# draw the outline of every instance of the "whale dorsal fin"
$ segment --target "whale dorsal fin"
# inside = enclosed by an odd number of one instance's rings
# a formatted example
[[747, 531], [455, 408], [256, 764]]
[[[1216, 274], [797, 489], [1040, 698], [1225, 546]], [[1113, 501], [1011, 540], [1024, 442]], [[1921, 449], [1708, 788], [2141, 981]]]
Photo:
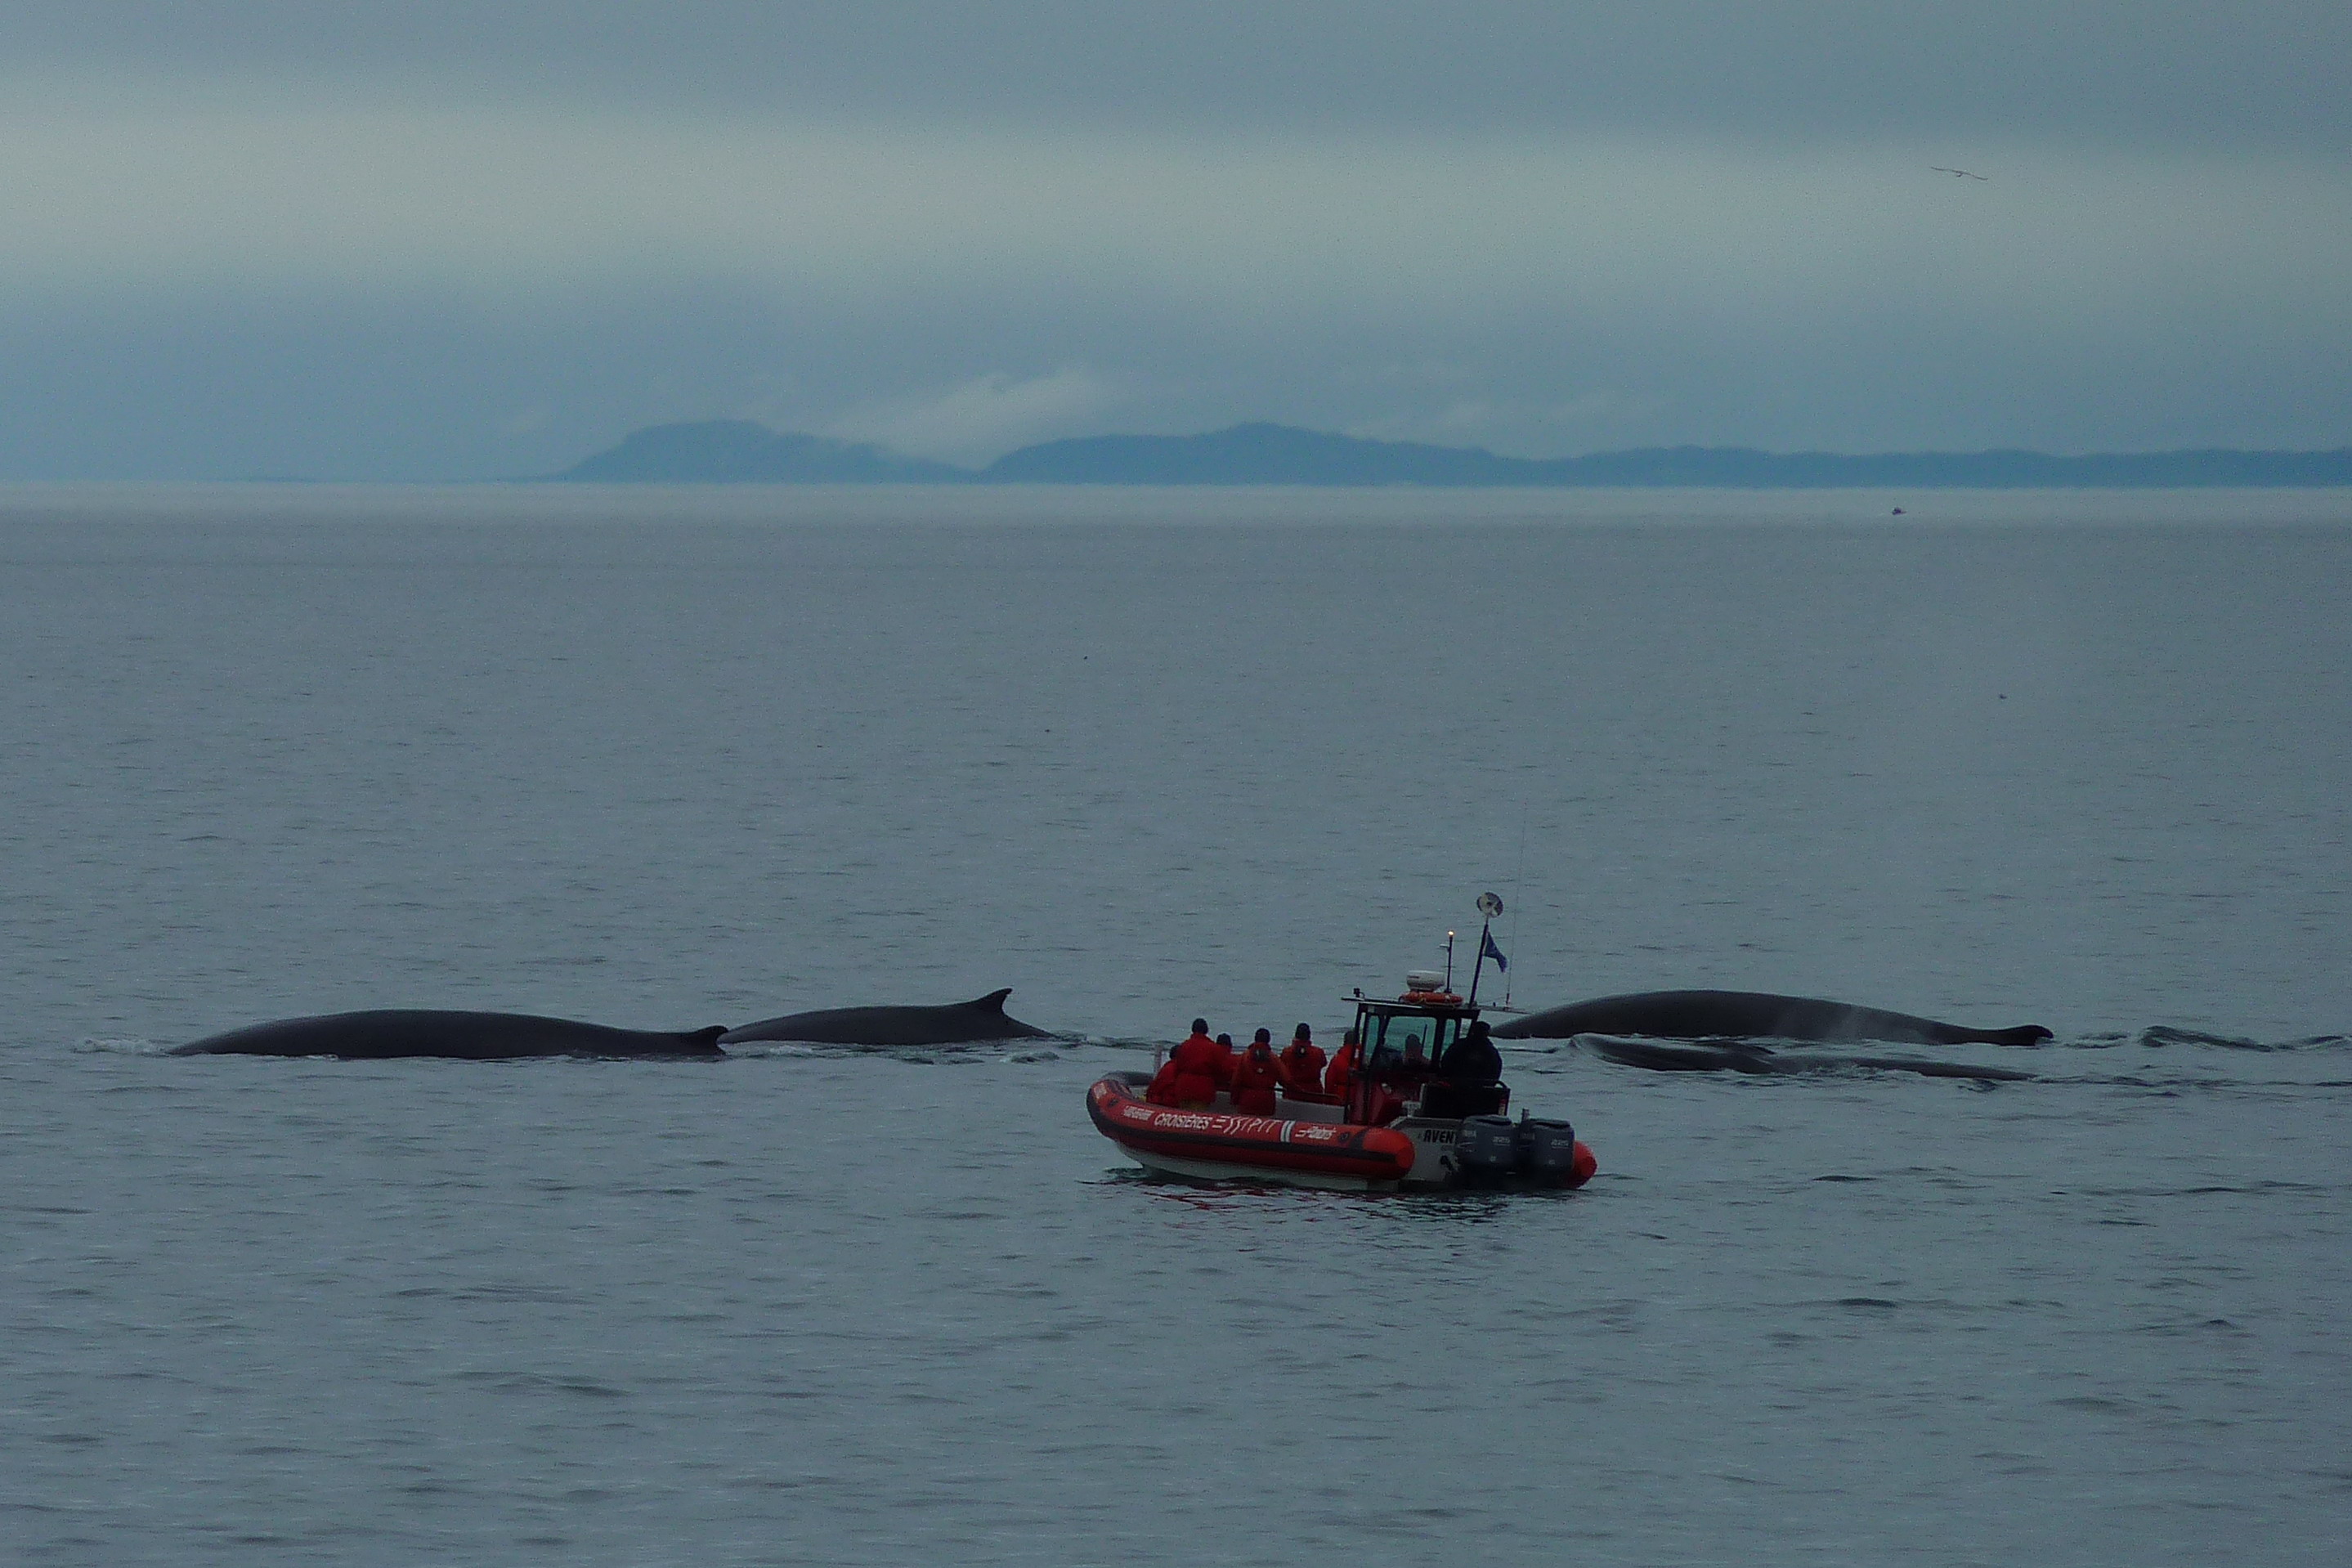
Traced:
[[1005, 987], [976, 998], [965, 1005], [970, 1007], [1002, 1014], [1012, 988]]

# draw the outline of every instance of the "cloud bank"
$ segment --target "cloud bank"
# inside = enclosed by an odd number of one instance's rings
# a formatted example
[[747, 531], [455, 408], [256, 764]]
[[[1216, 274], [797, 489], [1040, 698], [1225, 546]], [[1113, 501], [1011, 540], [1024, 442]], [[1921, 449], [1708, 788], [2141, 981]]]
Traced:
[[2183, 7], [1987, 5], [1960, 18], [1859, 6], [1148, 5], [1109, 19], [1097, 6], [908, 4], [882, 28], [867, 8], [766, 5], [444, 7], [321, 16], [306, 6], [31, 6], [11, 22], [0, 157], [0, 477], [330, 474], [444, 479], [550, 470], [655, 420], [736, 415], [975, 463], [1026, 441], [1104, 428], [1185, 431], [1249, 417], [1547, 455], [1671, 440], [1797, 447], [2332, 446], [2352, 441], [2352, 190], [2345, 93], [2325, 88], [2352, 36], [2340, 9], [2283, 5], [2218, 22]]

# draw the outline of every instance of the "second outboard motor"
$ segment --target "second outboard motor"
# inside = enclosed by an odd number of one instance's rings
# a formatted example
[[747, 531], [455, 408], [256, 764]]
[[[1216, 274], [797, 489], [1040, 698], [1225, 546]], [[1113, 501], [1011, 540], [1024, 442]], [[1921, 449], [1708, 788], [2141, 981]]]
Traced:
[[1572, 1125], [1565, 1120], [1524, 1118], [1516, 1128], [1517, 1162], [1522, 1173], [1547, 1182], [1566, 1181], [1573, 1170], [1575, 1140]]
[[1498, 1115], [1478, 1115], [1464, 1119], [1455, 1143], [1455, 1161], [1464, 1176], [1474, 1178], [1498, 1178], [1510, 1176], [1517, 1163], [1516, 1131], [1508, 1117]]

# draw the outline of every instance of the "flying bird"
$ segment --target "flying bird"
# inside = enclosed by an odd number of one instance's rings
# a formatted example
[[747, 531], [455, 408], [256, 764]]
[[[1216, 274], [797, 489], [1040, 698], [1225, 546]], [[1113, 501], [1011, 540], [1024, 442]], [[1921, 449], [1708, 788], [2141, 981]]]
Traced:
[[1963, 177], [1989, 182], [1989, 177], [1967, 170], [1939, 166], [1931, 166], [1931, 172], [1944, 173], [1958, 177]]

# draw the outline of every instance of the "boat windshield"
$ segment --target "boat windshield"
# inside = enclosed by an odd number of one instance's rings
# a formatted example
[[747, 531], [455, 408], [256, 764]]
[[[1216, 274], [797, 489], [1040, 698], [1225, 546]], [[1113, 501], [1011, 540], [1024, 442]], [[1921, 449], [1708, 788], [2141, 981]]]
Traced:
[[1462, 1026], [1461, 1019], [1412, 1013], [1373, 1014], [1363, 1021], [1368, 1059], [1381, 1067], [1433, 1067], [1454, 1040]]

